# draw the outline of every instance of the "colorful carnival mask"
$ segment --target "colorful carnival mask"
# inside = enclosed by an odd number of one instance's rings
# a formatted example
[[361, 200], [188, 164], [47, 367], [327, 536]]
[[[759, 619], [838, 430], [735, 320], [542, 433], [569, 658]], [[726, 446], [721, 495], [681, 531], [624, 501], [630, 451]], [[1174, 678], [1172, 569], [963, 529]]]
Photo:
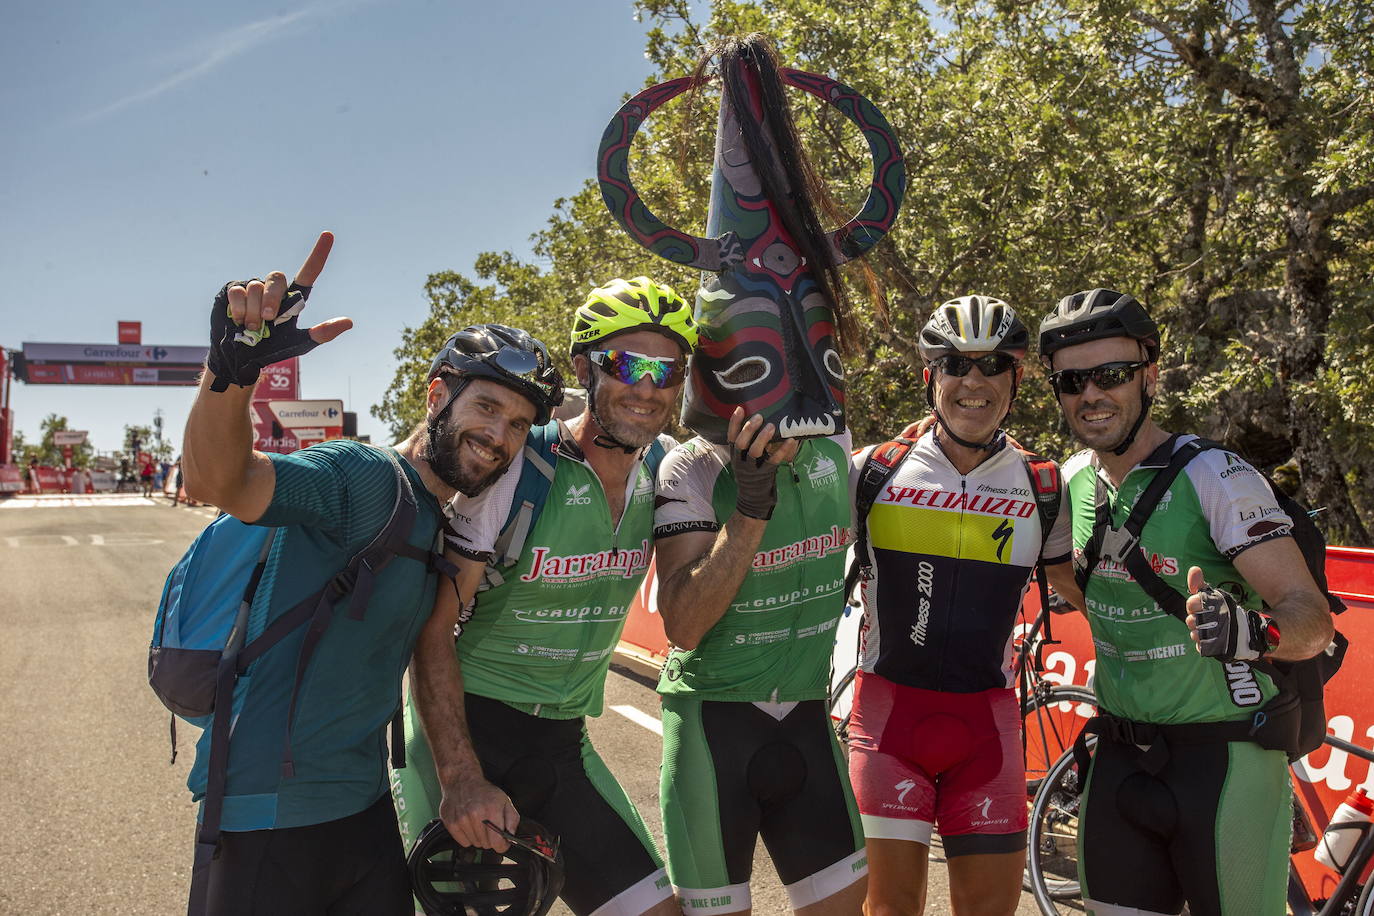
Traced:
[[[681, 78], [645, 90], [622, 107], [606, 130], [599, 153], [599, 180], [606, 205], [631, 237], [668, 260], [706, 270], [696, 298], [696, 319], [702, 332], [685, 395], [683, 423], [711, 441], [725, 442], [728, 419], [737, 405], [776, 424], [783, 438], [834, 435], [844, 430], [844, 375], [836, 341], [833, 266], [869, 250], [893, 224], [904, 190], [906, 172], [891, 127], [871, 104], [848, 87], [825, 77], [785, 68], [771, 69], [771, 60], [745, 42], [736, 53], [722, 53], [720, 64], [725, 84], [719, 120], [705, 240], [668, 228], [644, 207], [628, 176], [628, 150], [635, 131], [654, 109], [694, 86], [694, 77]], [[807, 230], [817, 222], [799, 217], [795, 200], [803, 183], [782, 162], [794, 140], [780, 91], [783, 84], [803, 89], [837, 107], [862, 130], [875, 164], [868, 197], [861, 212], [838, 230], [826, 233]]]

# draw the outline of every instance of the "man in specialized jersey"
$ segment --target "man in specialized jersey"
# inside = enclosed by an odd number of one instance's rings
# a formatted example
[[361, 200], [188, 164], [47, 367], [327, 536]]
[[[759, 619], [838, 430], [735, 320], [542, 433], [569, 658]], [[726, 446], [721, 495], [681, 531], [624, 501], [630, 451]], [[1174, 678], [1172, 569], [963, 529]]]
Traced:
[[[949, 866], [951, 906], [958, 915], [1014, 913], [1019, 899], [1026, 848], [1025, 776], [1020, 737], [1021, 720], [1011, 667], [1013, 624], [1034, 566], [1042, 560], [1056, 590], [1073, 602], [1077, 593], [1070, 561], [1070, 523], [1065, 511], [1046, 532], [1038, 506], [1044, 487], [1063, 488], [1050, 466], [1048, 482], [1036, 481], [1021, 450], [1001, 430], [1016, 394], [1030, 334], [1011, 307], [998, 299], [975, 294], [937, 306], [918, 338], [929, 402], [936, 419], [887, 478], [864, 520], [862, 648], [849, 731], [851, 778], [863, 822], [870, 869], [866, 913], [922, 913], [932, 829], [938, 824]], [[874, 449], [855, 455], [850, 488], [855, 489]]]
[[[1080, 810], [1080, 874], [1086, 909], [1095, 914], [1178, 913], [1185, 900], [1194, 916], [1284, 914], [1291, 817], [1288, 773], [1284, 751], [1265, 749], [1251, 737], [1255, 713], [1278, 689], [1252, 661], [1307, 659], [1326, 649], [1334, 636], [1328, 607], [1290, 533], [1290, 524], [1263, 477], [1235, 454], [1219, 449], [1198, 453], [1178, 474], [1142, 530], [1138, 547], [1166, 584], [1186, 596], [1187, 623], [1164, 611], [1134, 580], [1119, 559], [1104, 555], [1086, 574], [1085, 606], [1098, 656], [1095, 680], [1102, 725]], [[1040, 349], [1063, 412], [1075, 436], [1089, 448], [1066, 462], [1076, 553], [1081, 554], [1093, 530], [1097, 503], [1103, 499], [1113, 527], [1120, 526], [1145, 487], [1189, 436], [1173, 436], [1148, 417], [1158, 377], [1159, 333], [1154, 322], [1134, 297], [1101, 288], [1066, 296], [1040, 326]]]
[[849, 540], [848, 436], [775, 442], [775, 425], [736, 408], [727, 428], [728, 447], [697, 437], [670, 453], [660, 471], [656, 534], [660, 611], [672, 648], [658, 686], [663, 698], [664, 754], [660, 802], [668, 848], [669, 869], [683, 912], [696, 916], [750, 910], [749, 881], [756, 839], [762, 836], [796, 912], [811, 914], [859, 913], [863, 899], [865, 868], [862, 836], [842, 757], [824, 704], [836, 622], [843, 609], [844, 558]]
[[577, 312], [570, 346], [574, 369], [589, 395], [583, 414], [559, 428], [552, 485], [517, 564], [500, 571], [500, 581], [478, 595], [476, 606], [460, 625], [457, 604], [441, 593], [436, 614], [416, 647], [408, 722], [412, 766], [393, 775], [404, 832], [413, 840], [428, 820], [439, 814], [459, 844], [505, 849], [507, 842], [484, 824], [485, 820], [513, 833], [524, 814], [560, 837], [566, 877], [561, 897], [573, 913], [612, 916], [677, 913], [663, 863], [640, 816], [588, 741], [583, 717], [602, 712], [604, 681], [630, 603], [649, 564], [652, 540], [654, 481], [644, 457], [670, 420], [698, 334], [689, 307], [673, 290], [639, 276], [595, 289]]

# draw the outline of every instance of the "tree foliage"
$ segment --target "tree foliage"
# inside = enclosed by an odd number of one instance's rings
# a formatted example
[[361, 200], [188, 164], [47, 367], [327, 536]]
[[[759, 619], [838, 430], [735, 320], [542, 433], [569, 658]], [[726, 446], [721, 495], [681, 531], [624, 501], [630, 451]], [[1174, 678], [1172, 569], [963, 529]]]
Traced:
[[[701, 47], [717, 36], [767, 31], [792, 66], [833, 74], [870, 96], [897, 129], [907, 156], [909, 191], [897, 228], [867, 259], [886, 293], [885, 307], [862, 317], [858, 352], [848, 360], [850, 415], [856, 443], [884, 439], [925, 408], [914, 338], [934, 304], [971, 291], [997, 295], [1017, 306], [1032, 328], [1063, 294], [1106, 285], [1137, 294], [1161, 323], [1165, 335], [1158, 418], [1166, 427], [1218, 437], [1267, 469], [1295, 458], [1308, 505], [1322, 505], [1333, 541], [1369, 544], [1374, 510], [1374, 443], [1368, 421], [1374, 400], [1374, 92], [1374, 12], [1361, 0], [1290, 6], [1263, 0], [1171, 3], [1110, 0], [955, 0], [928, 6], [890, 0], [714, 0], [708, 21], [695, 21], [687, 0], [640, 0], [654, 82], [688, 73]], [[401, 434], [421, 418], [423, 371], [446, 334], [475, 321], [502, 321], [525, 327], [562, 352], [581, 294], [612, 276], [648, 273], [691, 291], [698, 279], [637, 247], [612, 223], [591, 180], [575, 195], [556, 201], [528, 262], [506, 253], [481, 255], [468, 275], [445, 270], [428, 280], [431, 316], [402, 340], [395, 381], [375, 413]], [[636, 140], [631, 172], [651, 208], [673, 226], [700, 232], [705, 216], [716, 97], [706, 92], [657, 112]], [[798, 93], [799, 127], [824, 177], [844, 205], [858, 204], [868, 177], [862, 139], [837, 114]], [[1031, 365], [1009, 425], [1021, 439], [1053, 455], [1073, 448], [1039, 367]]]
[[[69, 429], [67, 417], [54, 414], [47, 415], [40, 423], [40, 441], [34, 446], [26, 446], [16, 435], [15, 444], [16, 459], [26, 463], [33, 457], [37, 457], [40, 464], [56, 467], [64, 467], [63, 448], [54, 442], [54, 434], [58, 431], [64, 431]], [[89, 441], [71, 447], [73, 466], [79, 467], [87, 464], [94, 453]]]

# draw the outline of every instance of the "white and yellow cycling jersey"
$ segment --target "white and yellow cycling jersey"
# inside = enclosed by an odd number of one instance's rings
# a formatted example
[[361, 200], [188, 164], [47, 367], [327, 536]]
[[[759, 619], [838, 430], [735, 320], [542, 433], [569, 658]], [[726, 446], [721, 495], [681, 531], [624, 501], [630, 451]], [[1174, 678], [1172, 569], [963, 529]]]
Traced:
[[[931, 690], [965, 693], [1011, 686], [1012, 626], [1035, 564], [1042, 556], [1047, 565], [1071, 559], [1071, 528], [1066, 497], [1061, 491], [1061, 510], [1048, 538], [1043, 530], [1024, 456], [999, 434], [986, 459], [968, 474], [961, 474], [943, 453], [932, 429], [919, 439], [876, 497], [868, 516], [867, 558], [872, 572], [861, 588], [865, 614], [861, 638], [861, 668], [900, 684]], [[852, 499], [870, 448], [854, 456], [850, 478]]]

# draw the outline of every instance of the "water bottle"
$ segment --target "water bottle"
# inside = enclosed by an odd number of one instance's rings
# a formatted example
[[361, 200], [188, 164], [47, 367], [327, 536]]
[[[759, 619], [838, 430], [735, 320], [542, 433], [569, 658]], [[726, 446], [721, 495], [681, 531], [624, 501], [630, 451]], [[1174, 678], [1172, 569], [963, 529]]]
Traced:
[[1318, 846], [1315, 856], [1317, 861], [1339, 872], [1343, 872], [1357, 843], [1374, 818], [1374, 800], [1362, 789], [1357, 789], [1335, 810]]

